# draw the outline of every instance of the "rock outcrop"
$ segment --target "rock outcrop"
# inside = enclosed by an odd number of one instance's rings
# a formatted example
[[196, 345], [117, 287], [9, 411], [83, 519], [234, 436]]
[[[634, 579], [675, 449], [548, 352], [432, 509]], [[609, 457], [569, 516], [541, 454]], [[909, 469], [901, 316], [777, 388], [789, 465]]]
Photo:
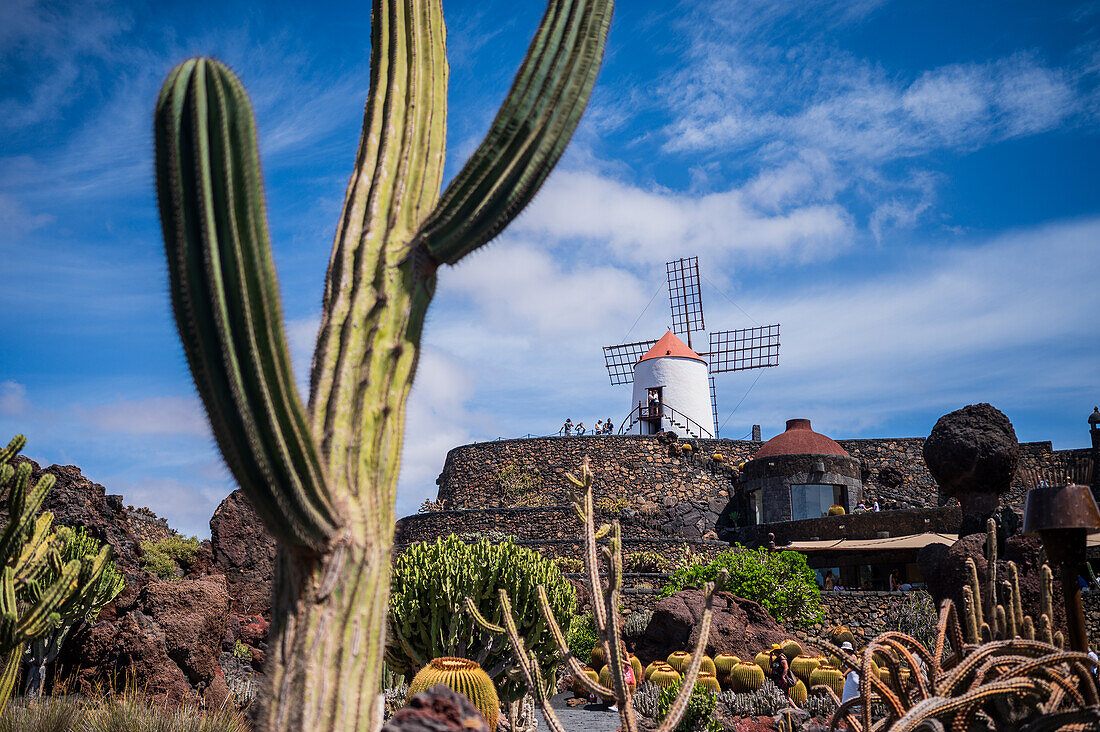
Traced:
[[[750, 659], [758, 652], [791, 637], [790, 633], [783, 629], [760, 604], [723, 591], [715, 593], [711, 628], [706, 647], [706, 654], [727, 653]], [[662, 600], [655, 606], [652, 617], [645, 631], [635, 645], [634, 652], [644, 663], [665, 658], [674, 651], [693, 649], [699, 635], [699, 625], [705, 605], [703, 590], [684, 589]]]
[[924, 444], [923, 454], [928, 469], [938, 483], [942, 501], [952, 497], [957, 498], [963, 509], [963, 534], [984, 530], [984, 520], [996, 510], [999, 496], [1009, 490], [1018, 465], [1019, 446], [1012, 424], [1005, 415], [987, 402], [965, 407], [940, 417]]
[[424, 692], [414, 695], [402, 709], [398, 710], [382, 728], [383, 732], [489, 732], [488, 726], [483, 716], [466, 696], [456, 693], [441, 683]]
[[209, 703], [221, 704], [229, 694], [218, 659], [229, 615], [230, 601], [224, 576], [216, 575], [197, 580], [157, 581], [148, 583], [130, 603], [118, 603], [113, 617], [76, 630], [66, 643], [58, 662], [63, 676], [72, 676], [78, 693], [89, 693], [98, 687], [120, 688], [125, 684], [174, 700], [188, 699], [200, 695]]
[[210, 522], [214, 571], [225, 574], [234, 613], [248, 616], [268, 613], [270, 608], [277, 543], [273, 536], [269, 533], [241, 489], [236, 489], [217, 508]]

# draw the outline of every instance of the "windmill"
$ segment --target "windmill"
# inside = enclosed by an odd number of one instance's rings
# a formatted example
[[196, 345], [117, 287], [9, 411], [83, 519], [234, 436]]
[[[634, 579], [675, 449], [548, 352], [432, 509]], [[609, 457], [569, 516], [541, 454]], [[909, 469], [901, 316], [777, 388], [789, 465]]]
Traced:
[[[719, 437], [718, 412], [714, 378], [717, 374], [777, 366], [779, 361], [779, 324], [709, 333], [709, 350], [699, 353], [692, 347], [692, 334], [705, 332], [697, 256], [667, 262], [666, 267], [672, 326], [662, 338], [604, 347], [605, 362], [612, 385], [633, 384], [632, 410], [619, 429], [620, 433], [650, 434], [669, 429], [685, 437]], [[685, 344], [678, 336], [686, 336]]]

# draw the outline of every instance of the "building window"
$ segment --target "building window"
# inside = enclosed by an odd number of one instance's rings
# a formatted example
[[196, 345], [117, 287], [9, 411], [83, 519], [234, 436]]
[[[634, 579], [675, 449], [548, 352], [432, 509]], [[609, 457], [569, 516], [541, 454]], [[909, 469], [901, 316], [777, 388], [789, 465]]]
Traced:
[[792, 520], [800, 520], [827, 516], [830, 506], [840, 504], [842, 499], [842, 487], [828, 484], [795, 484], [790, 486], [792, 513]]
[[761, 496], [762, 492], [759, 490], [748, 492], [749, 511], [753, 524], [758, 525], [763, 523], [762, 514], [762, 505]]

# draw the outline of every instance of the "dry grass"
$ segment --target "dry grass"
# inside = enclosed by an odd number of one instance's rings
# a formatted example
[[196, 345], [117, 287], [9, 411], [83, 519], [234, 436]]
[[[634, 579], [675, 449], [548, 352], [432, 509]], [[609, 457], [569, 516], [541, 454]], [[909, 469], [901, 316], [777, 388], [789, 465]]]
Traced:
[[235, 709], [229, 708], [210, 710], [191, 704], [174, 705], [136, 693], [126, 693], [97, 698], [85, 699], [74, 697], [47, 697], [39, 701], [14, 700], [0, 716], [0, 732], [251, 732], [251, 727]]

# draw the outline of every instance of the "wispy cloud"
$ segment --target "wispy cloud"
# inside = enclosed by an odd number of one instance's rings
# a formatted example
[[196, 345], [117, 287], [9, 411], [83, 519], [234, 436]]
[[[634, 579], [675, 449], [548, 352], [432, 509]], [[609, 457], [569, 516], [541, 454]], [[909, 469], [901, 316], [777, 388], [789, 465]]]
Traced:
[[161, 397], [139, 400], [126, 400], [92, 406], [74, 406], [78, 416], [96, 429], [131, 435], [182, 435], [205, 436], [211, 433], [199, 398]]
[[0, 382], [0, 415], [7, 417], [17, 417], [26, 412], [28, 405], [25, 385], [9, 380]]

